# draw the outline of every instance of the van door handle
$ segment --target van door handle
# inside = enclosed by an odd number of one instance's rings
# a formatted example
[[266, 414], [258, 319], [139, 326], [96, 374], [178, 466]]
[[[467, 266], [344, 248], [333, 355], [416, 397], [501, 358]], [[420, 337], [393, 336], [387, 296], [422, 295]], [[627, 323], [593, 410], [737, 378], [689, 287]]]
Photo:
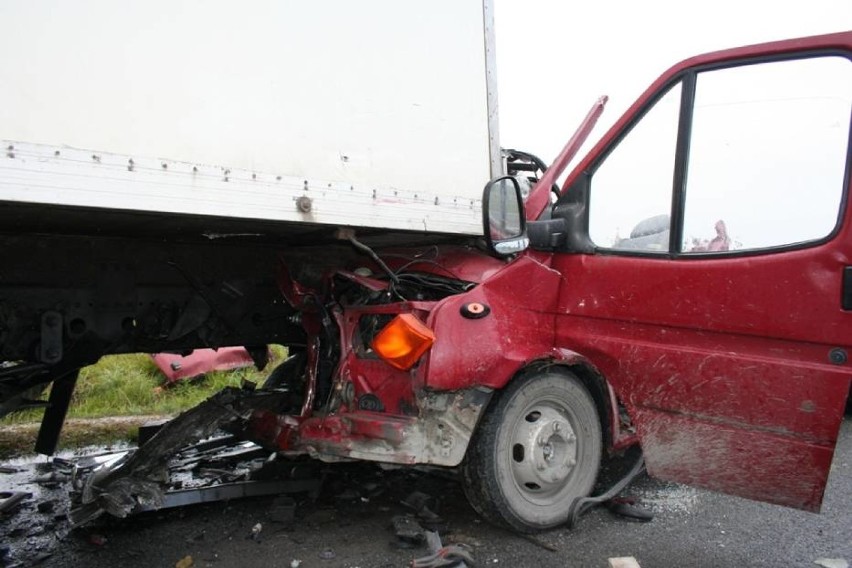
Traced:
[[848, 266], [844, 268], [842, 290], [842, 308], [845, 310], [852, 310], [852, 266]]

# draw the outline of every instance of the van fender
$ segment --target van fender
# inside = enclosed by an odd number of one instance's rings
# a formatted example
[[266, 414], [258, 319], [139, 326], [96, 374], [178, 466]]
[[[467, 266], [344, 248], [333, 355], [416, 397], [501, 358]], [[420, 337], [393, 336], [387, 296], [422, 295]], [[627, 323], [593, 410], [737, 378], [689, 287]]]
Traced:
[[525, 363], [506, 381], [506, 385], [513, 381], [521, 380], [544, 370], [563, 369], [575, 375], [583, 383], [595, 402], [600, 420], [606, 448], [610, 451], [617, 451], [637, 443], [638, 439], [629, 424], [623, 424], [620, 411], [621, 405], [614, 389], [595, 365], [585, 356], [569, 349], [556, 347]]

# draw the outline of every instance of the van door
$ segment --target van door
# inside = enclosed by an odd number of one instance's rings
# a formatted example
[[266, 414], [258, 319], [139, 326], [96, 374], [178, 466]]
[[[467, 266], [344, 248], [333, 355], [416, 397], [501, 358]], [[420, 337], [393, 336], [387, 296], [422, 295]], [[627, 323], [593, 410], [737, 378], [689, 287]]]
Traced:
[[852, 32], [720, 52], [690, 60], [663, 75], [611, 130], [567, 179], [552, 216], [568, 219], [568, 243], [553, 257], [553, 266], [563, 274], [557, 319], [557, 343], [586, 355], [612, 385], [634, 423], [652, 476], [807, 510], [819, 510], [852, 377], [852, 211], [850, 205], [850, 122], [852, 101]]

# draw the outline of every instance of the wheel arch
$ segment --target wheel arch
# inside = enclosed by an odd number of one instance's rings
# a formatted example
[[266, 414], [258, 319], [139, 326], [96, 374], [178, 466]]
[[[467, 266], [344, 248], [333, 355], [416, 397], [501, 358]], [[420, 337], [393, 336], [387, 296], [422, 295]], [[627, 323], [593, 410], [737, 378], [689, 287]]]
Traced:
[[592, 362], [578, 353], [567, 349], [556, 348], [551, 351], [527, 362], [517, 369], [505, 384], [503, 388], [514, 382], [545, 370], [564, 370], [573, 373], [581, 382], [593, 399], [597, 410], [603, 437], [604, 447], [609, 451], [617, 446], [621, 447], [619, 432], [619, 413], [618, 402], [614, 391], [603, 375]]
[[[571, 501], [591, 493], [610, 439], [610, 414], [606, 383], [591, 363], [565, 352], [547, 352], [541, 356], [522, 363], [503, 382], [490, 401], [470, 440], [461, 468], [462, 478], [466, 496], [475, 510], [489, 521], [524, 533], [535, 532], [564, 523]], [[578, 438], [582, 435], [584, 442], [577, 446], [577, 454], [568, 466], [578, 464], [577, 475], [567, 474], [559, 479], [540, 478], [545, 481], [544, 491], [554, 491], [555, 484], [559, 485], [558, 492], [548, 496], [542, 501], [530, 501], [523, 496], [527, 490], [518, 485], [526, 478], [534, 484], [522, 484], [530, 490], [539, 490], [538, 477], [519, 474], [509, 462], [527, 462], [525, 456], [534, 456], [533, 439], [526, 434], [518, 438], [511, 437], [517, 425], [536, 421], [538, 417], [529, 420], [528, 406], [539, 402], [564, 404], [579, 421], [575, 425]], [[564, 398], [562, 403], [552, 399], [554, 392]], [[577, 493], [564, 501], [564, 491]], [[525, 448], [519, 455], [514, 452], [519, 445]], [[546, 416], [546, 408], [541, 408], [540, 416]], [[543, 443], [538, 440], [534, 444], [539, 447]], [[546, 423], [546, 433], [551, 431]], [[553, 432], [562, 431], [554, 427]]]

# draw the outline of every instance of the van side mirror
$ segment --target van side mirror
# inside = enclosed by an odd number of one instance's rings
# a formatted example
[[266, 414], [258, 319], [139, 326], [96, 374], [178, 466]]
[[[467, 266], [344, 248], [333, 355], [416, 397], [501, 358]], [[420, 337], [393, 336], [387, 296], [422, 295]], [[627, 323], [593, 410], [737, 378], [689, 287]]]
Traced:
[[524, 209], [521, 190], [517, 180], [510, 176], [504, 176], [491, 181], [485, 187], [483, 197], [483, 227], [487, 245], [490, 251], [499, 256], [507, 256], [518, 253], [526, 249], [529, 244], [526, 232]]

